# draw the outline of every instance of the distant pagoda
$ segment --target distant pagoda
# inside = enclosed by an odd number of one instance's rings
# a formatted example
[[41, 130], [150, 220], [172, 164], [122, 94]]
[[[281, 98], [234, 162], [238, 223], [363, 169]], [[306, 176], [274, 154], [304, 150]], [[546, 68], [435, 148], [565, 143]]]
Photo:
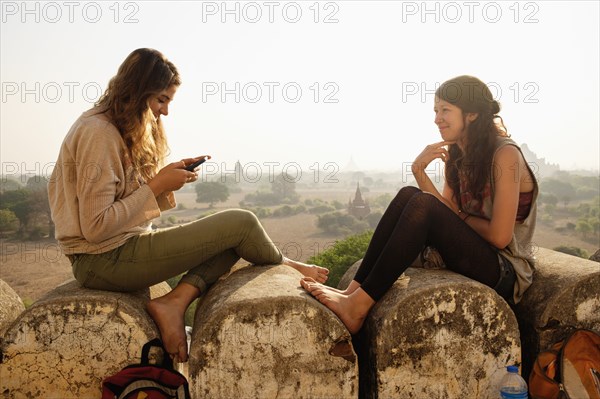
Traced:
[[370, 212], [370, 207], [366, 201], [362, 197], [361, 191], [360, 190], [359, 183], [357, 183], [357, 187], [354, 199], [355, 200], [349, 199], [348, 208], [348, 213], [353, 216], [360, 220], [366, 217]]

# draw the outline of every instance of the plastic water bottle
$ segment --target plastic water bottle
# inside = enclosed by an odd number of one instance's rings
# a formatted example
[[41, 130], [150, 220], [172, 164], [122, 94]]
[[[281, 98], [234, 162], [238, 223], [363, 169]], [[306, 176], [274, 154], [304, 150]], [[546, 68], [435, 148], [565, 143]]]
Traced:
[[518, 373], [518, 366], [507, 366], [507, 372], [502, 379], [500, 385], [500, 399], [528, 399], [528, 390], [527, 385], [525, 381]]

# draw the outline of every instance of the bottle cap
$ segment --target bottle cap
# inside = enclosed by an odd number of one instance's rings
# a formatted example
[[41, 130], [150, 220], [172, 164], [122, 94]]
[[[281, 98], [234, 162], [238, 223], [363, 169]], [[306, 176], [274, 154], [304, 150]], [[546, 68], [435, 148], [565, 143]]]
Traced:
[[518, 367], [516, 365], [512, 365], [507, 367], [507, 371], [510, 373], [518, 373]]

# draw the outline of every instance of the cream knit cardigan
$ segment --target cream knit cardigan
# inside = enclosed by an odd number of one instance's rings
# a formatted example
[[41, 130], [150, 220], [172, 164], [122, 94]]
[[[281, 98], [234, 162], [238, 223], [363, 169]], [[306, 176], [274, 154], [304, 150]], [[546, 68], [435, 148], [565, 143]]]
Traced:
[[91, 109], [82, 114], [75, 122], [63, 141], [56, 164], [48, 185], [48, 192], [52, 218], [55, 224], [57, 241], [65, 254], [92, 253], [102, 253], [121, 246], [128, 239], [149, 230], [152, 219], [160, 216], [162, 210], [173, 208], [175, 204], [174, 194], [170, 192], [155, 197], [151, 190], [134, 170], [124, 143], [116, 127], [110, 123], [106, 116], [95, 109]]

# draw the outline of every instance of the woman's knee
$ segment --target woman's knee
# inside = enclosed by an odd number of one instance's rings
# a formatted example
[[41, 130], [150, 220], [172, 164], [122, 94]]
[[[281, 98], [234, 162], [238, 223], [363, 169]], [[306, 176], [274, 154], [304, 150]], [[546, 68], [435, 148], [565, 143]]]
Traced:
[[247, 210], [241, 209], [231, 209], [220, 212], [226, 220], [230, 225], [236, 225], [245, 227], [252, 228], [260, 224], [259, 220], [253, 212]]
[[415, 206], [421, 209], [425, 209], [432, 210], [437, 209], [441, 206], [445, 206], [437, 197], [432, 194], [427, 192], [420, 191], [414, 194], [411, 198], [410, 202]]
[[401, 188], [397, 195], [396, 196], [391, 202], [397, 206], [402, 206], [402, 204], [406, 204], [410, 198], [416, 194], [421, 192], [422, 191], [418, 188], [413, 186], [406, 186], [402, 188]]

